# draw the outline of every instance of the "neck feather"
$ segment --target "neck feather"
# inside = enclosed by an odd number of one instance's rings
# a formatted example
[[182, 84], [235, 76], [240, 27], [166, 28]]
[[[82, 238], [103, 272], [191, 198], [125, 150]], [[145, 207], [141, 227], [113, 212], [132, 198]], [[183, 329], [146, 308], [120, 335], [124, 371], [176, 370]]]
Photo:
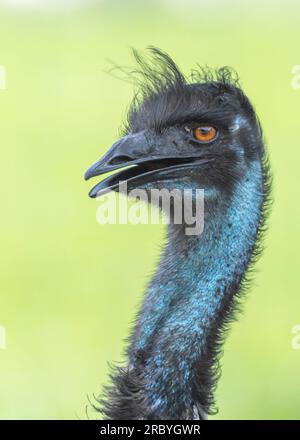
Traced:
[[[248, 170], [241, 181], [236, 183], [230, 196], [223, 197], [217, 196], [212, 200], [205, 203], [204, 232], [198, 236], [187, 236], [179, 226], [171, 225], [168, 234], [168, 240], [157, 271], [150, 284], [141, 308], [128, 352], [129, 368], [119, 373], [119, 392], [114, 396], [120, 400], [121, 388], [131, 395], [135, 391], [135, 401], [128, 410], [131, 414], [135, 411], [137, 418], [170, 419], [192, 419], [210, 411], [213, 401], [213, 392], [216, 381], [216, 364], [226, 324], [231, 319], [235, 301], [245, 274], [251, 260], [261, 222], [261, 216], [264, 199], [262, 164], [257, 160]], [[118, 418], [127, 412], [119, 406]], [[107, 409], [106, 414], [112, 415]]]

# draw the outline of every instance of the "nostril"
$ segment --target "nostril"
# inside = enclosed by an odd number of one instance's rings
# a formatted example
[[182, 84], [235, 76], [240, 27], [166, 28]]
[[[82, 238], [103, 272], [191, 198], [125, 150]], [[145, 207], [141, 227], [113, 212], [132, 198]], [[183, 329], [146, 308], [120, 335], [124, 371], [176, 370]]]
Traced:
[[110, 165], [116, 165], [124, 163], [129, 161], [133, 159], [128, 156], [124, 155], [120, 155], [112, 158], [109, 162]]

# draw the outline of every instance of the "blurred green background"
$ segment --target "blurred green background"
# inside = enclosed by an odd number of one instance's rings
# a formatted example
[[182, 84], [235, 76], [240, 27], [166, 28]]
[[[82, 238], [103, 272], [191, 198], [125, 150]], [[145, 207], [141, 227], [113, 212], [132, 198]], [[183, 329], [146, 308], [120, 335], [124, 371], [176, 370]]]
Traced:
[[[266, 243], [267, 248], [256, 269], [254, 282], [238, 322], [234, 324], [224, 349], [223, 372], [217, 391], [218, 418], [274, 419], [300, 418], [300, 350], [291, 349], [292, 327], [300, 323], [299, 258], [299, 231], [300, 209], [298, 199], [300, 148], [299, 112], [300, 106], [300, 90], [292, 87], [292, 67], [300, 64], [300, 9], [295, 2], [255, 2], [171, 0], [144, 2], [122, 1], [77, 2], [11, 1], [0, 1], [0, 64], [5, 67], [7, 75], [6, 90], [0, 90], [1, 202], [0, 325], [6, 328], [6, 349], [0, 349], [0, 418], [45, 419], [86, 418], [87, 395], [97, 394], [107, 379], [107, 361], [121, 360], [124, 341], [146, 284], [155, 267], [163, 235], [163, 226], [99, 225], [95, 218], [98, 202], [87, 197], [91, 182], [83, 182], [83, 173], [115, 140], [132, 95], [132, 86], [103, 72], [110, 67], [109, 58], [122, 65], [133, 65], [130, 47], [142, 49], [149, 45], [155, 45], [169, 52], [187, 74], [198, 63], [213, 66], [231, 65], [239, 72], [244, 89], [254, 103], [262, 122], [269, 149], [274, 177], [274, 204]], [[97, 416], [89, 409], [90, 418]]]

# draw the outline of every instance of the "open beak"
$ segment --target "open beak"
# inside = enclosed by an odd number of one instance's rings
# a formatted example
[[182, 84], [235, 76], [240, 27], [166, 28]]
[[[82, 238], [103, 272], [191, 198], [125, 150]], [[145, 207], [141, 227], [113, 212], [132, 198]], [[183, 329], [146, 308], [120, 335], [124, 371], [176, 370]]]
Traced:
[[118, 141], [93, 165], [87, 170], [84, 176], [86, 180], [96, 176], [122, 168], [122, 170], [109, 176], [93, 187], [88, 195], [93, 198], [104, 194], [111, 190], [118, 191], [120, 182], [125, 182], [130, 186], [138, 187], [138, 185], [174, 177], [179, 174], [182, 176], [182, 170], [189, 170], [212, 161], [212, 158], [204, 157], [199, 154], [186, 156], [176, 153], [168, 155], [156, 154], [164, 148], [159, 148], [148, 141], [144, 132], [124, 136]]

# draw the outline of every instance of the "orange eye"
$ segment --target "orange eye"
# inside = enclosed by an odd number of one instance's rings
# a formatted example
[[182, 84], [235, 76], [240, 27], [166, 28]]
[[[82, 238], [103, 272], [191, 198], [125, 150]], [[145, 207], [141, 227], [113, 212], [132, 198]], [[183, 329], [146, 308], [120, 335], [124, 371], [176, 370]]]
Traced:
[[194, 136], [198, 141], [203, 142], [209, 142], [216, 138], [217, 134], [217, 129], [211, 126], [201, 126], [196, 128], [195, 128], [193, 132]]

